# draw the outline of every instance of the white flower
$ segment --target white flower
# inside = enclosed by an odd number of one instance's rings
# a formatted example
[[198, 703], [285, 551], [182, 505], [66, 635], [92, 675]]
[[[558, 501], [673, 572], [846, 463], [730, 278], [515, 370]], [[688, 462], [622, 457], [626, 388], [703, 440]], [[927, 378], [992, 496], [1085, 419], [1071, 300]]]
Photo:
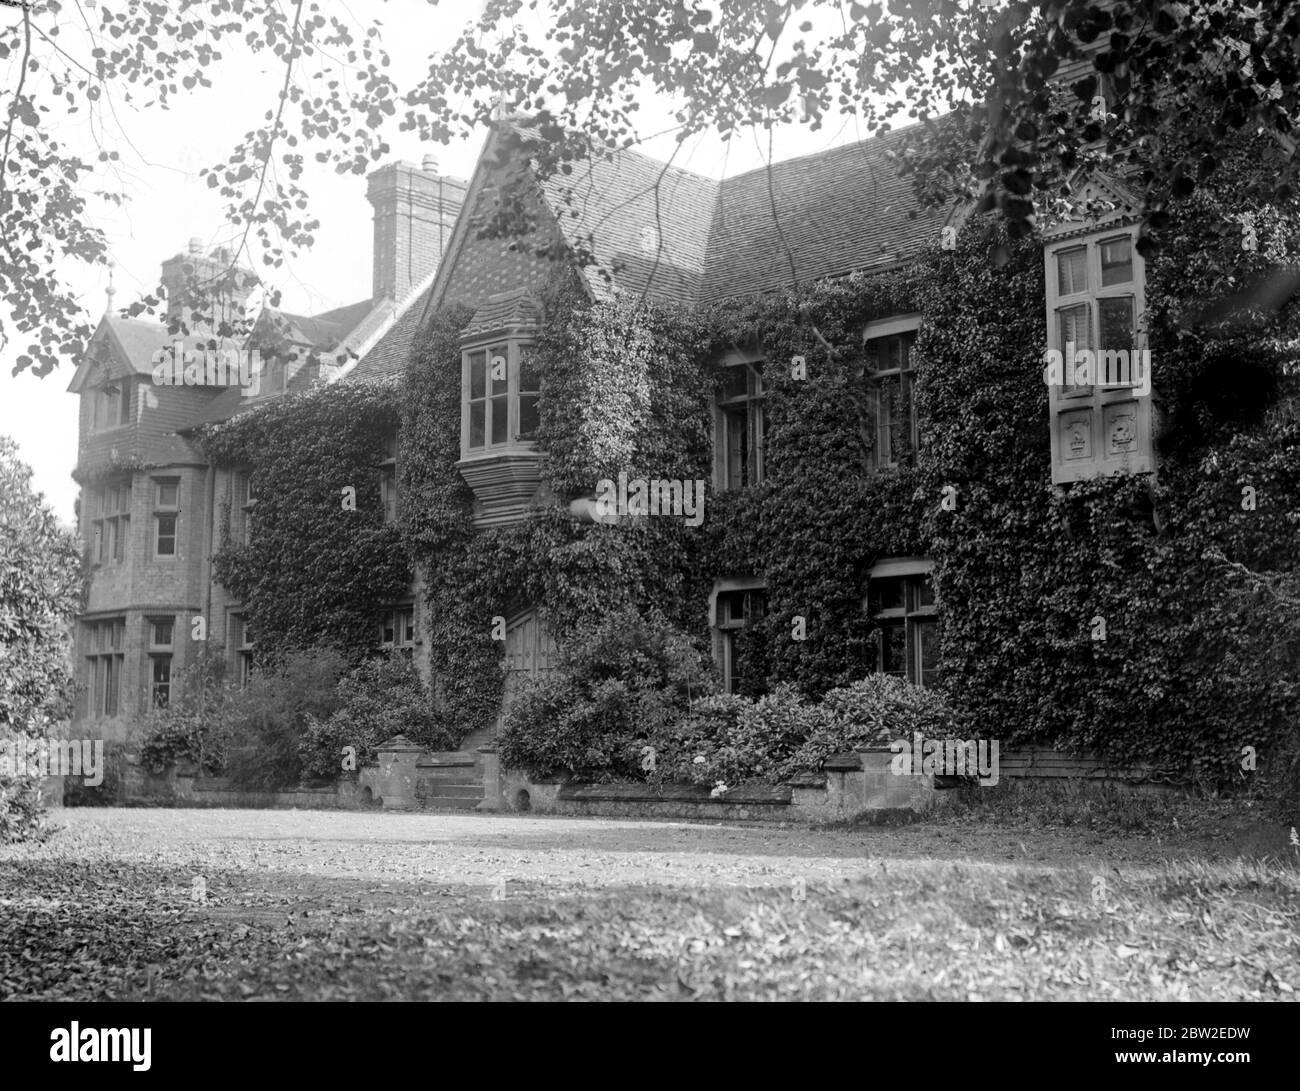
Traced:
[[705, 764], [706, 760], [705, 756], [701, 755], [697, 755], [693, 760], [693, 764]]
[[716, 798], [728, 791], [727, 785], [722, 781], [718, 781], [712, 789], [710, 794], [712, 798]]

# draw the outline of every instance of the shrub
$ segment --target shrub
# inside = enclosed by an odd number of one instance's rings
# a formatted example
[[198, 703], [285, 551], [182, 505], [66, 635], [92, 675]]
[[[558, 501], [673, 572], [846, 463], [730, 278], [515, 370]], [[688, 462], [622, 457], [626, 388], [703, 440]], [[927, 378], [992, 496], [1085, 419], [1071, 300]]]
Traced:
[[329, 648], [287, 652], [281, 664], [255, 671], [243, 691], [225, 684], [220, 657], [207, 653], [182, 674], [179, 695], [168, 708], [151, 711], [143, 721], [142, 761], [157, 773], [182, 760], [196, 763], [204, 775], [227, 775], [236, 787], [253, 791], [266, 791], [298, 783], [302, 767], [298, 749], [312, 719], [327, 718], [338, 706], [337, 682], [348, 665], [340, 652]]
[[567, 649], [554, 676], [525, 684], [510, 703], [500, 741], [502, 764], [544, 777], [564, 771], [607, 777], [642, 777], [642, 749], [687, 713], [692, 697], [709, 691], [713, 679], [689, 639], [658, 614], [643, 616], [631, 607], [610, 613], [597, 627]]
[[43, 840], [50, 833], [46, 818], [46, 810], [40, 787], [40, 778], [23, 774], [13, 776], [0, 774], [0, 844], [8, 844], [22, 841]]
[[229, 693], [224, 684], [224, 661], [220, 654], [205, 647], [196, 660], [178, 672], [173, 688], [174, 697], [167, 707], [148, 711], [139, 727], [141, 761], [156, 774], [179, 762], [192, 762], [206, 775], [218, 775], [224, 767], [224, 732], [221, 727], [221, 719]]
[[411, 661], [401, 657], [370, 659], [346, 675], [338, 684], [338, 697], [342, 705], [324, 720], [310, 714], [306, 718], [306, 730], [298, 749], [305, 777], [332, 780], [341, 772], [344, 747], [355, 747], [358, 766], [375, 759], [378, 745], [399, 732], [430, 751], [453, 750], [462, 737], [433, 706], [429, 690]]
[[694, 702], [687, 717], [659, 737], [656, 748], [659, 768], [665, 777], [697, 783], [735, 785], [749, 781], [782, 782], [798, 773], [819, 771], [828, 757], [861, 747], [878, 746], [919, 731], [926, 737], [952, 737], [957, 731], [956, 721], [942, 695], [891, 676], [876, 675], [828, 692], [820, 703], [808, 702], [791, 685], [781, 684], [758, 700], [732, 695], [719, 695]]
[[258, 792], [298, 784], [302, 771], [300, 745], [312, 722], [329, 717], [339, 706], [338, 682], [347, 665], [342, 653], [329, 648], [288, 652], [281, 665], [255, 672], [244, 691], [229, 691], [220, 715], [225, 756], [225, 773], [237, 787]]
[[787, 776], [799, 771], [819, 771], [827, 757], [859, 748], [886, 745], [897, 738], [911, 741], [914, 731], [927, 738], [952, 738], [958, 734], [958, 723], [946, 700], [935, 690], [921, 688], [895, 676], [875, 674], [853, 684], [828, 691], [821, 704], [823, 715], [787, 769]]
[[679, 729], [663, 737], [661, 767], [664, 775], [697, 783], [716, 784], [719, 780], [731, 786], [747, 781], [777, 781], [784, 778], [806, 740], [820, 730], [823, 712], [820, 706], [805, 701], [794, 687], [783, 683], [756, 700], [729, 694], [696, 701]]

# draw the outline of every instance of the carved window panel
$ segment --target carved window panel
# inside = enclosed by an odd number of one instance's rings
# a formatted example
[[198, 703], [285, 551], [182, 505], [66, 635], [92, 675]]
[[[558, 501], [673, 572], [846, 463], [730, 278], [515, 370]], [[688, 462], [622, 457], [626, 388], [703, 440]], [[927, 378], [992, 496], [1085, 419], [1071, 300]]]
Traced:
[[1058, 354], [1052, 362], [1060, 371], [1048, 381], [1053, 483], [1062, 484], [1110, 474], [1151, 472], [1155, 469], [1151, 414], [1151, 368], [1143, 325], [1145, 265], [1136, 249], [1136, 226], [1100, 228], [1082, 238], [1076, 228], [1069, 239], [1046, 245], [1044, 252], [1047, 295], [1048, 348]]

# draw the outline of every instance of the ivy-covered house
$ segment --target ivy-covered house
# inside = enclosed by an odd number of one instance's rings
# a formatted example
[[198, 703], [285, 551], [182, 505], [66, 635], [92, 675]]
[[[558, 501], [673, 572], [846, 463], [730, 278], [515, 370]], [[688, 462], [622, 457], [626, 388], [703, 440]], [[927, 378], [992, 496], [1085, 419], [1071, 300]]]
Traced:
[[1245, 745], [1266, 749], [1299, 712], [1296, 666], [1273, 636], [1276, 605], [1260, 591], [1272, 574], [1294, 569], [1300, 506], [1300, 420], [1294, 412], [1297, 304], [1250, 291], [1296, 265], [1300, 228], [1296, 205], [1242, 207], [1240, 181], [1279, 151], [1269, 135], [1226, 144], [1214, 183], [1167, 210], [1166, 248], [1144, 259], [1138, 212], [1121, 178], [1077, 176], [1032, 236], [1013, 239], [993, 217], [921, 206], [893, 158], [903, 131], [716, 182], [629, 151], [603, 155], [539, 185], [529, 171], [536, 130], [521, 117], [497, 122], [440, 248], [436, 268], [322, 387], [190, 430], [215, 476], [208, 606], [176, 604], [245, 619], [210, 634], [228, 657], [324, 643], [413, 655], [465, 750], [493, 738], [520, 680], [546, 676], [564, 651], [625, 610], [661, 617], [711, 655], [720, 689], [752, 696], [785, 682], [811, 697], [878, 671], [939, 691], [980, 736], [1228, 775]]
[[[991, 218], [920, 207], [889, 156], [900, 133], [716, 182], [624, 151], [539, 186], [525, 187], [530, 129], [504, 122], [489, 141], [443, 262], [426, 296], [387, 348], [341, 380], [401, 382], [400, 525], [413, 561], [426, 578], [420, 639], [441, 699], [475, 742], [490, 736], [516, 680], [552, 670], [557, 652], [623, 604], [661, 612], [712, 652], [721, 688], [755, 694], [782, 680], [813, 696], [875, 670], [939, 689], [986, 736], [1221, 774], [1236, 768], [1244, 746], [1267, 747], [1297, 712], [1296, 666], [1270, 637], [1270, 606], [1258, 580], [1294, 567], [1300, 488], [1295, 408], [1296, 303], [1257, 306], [1248, 288], [1294, 266], [1300, 234], [1297, 207], [1241, 207], [1239, 182], [1271, 154], [1294, 154], [1267, 135], [1225, 146], [1223, 178], [1170, 210], [1172, 245], [1144, 261], [1138, 212], [1121, 178], [1073, 178], [1060, 216], [1014, 241]], [[522, 191], [524, 230], [489, 230]], [[668, 503], [703, 482], [702, 521]]]
[[[463, 198], [464, 183], [440, 174], [431, 158], [421, 166], [393, 163], [370, 175], [368, 196], [375, 210], [373, 297], [354, 304], [306, 317], [256, 303], [254, 274], [232, 268], [228, 253], [206, 252], [199, 239], [161, 265], [166, 308], [156, 316], [128, 317], [109, 304], [68, 387], [81, 403], [76, 478], [81, 486], [78, 519], [90, 572], [84, 609], [76, 621], [76, 733], [120, 743], [148, 710], [169, 705], [183, 670], [196, 662], [205, 648], [224, 661], [228, 678], [246, 679], [256, 651], [235, 566], [220, 563], [252, 538], [259, 503], [273, 504], [251, 463], [220, 463], [200, 436], [234, 418], [256, 417], [321, 385], [348, 361], [363, 355], [391, 329], [411, 299], [426, 289]], [[367, 632], [379, 633], [381, 618], [374, 616]]]

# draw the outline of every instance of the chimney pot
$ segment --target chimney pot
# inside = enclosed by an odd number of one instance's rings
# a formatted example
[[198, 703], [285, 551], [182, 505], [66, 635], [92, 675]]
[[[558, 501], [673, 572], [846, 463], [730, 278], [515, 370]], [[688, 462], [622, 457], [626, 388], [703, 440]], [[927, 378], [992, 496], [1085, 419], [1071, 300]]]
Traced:
[[198, 254], [202, 252], [203, 243], [201, 238], [197, 237], [191, 237], [188, 244], [188, 252], [192, 254]]
[[434, 154], [425, 154], [422, 163], [422, 168], [424, 172], [435, 174], [438, 172], [438, 157]]

